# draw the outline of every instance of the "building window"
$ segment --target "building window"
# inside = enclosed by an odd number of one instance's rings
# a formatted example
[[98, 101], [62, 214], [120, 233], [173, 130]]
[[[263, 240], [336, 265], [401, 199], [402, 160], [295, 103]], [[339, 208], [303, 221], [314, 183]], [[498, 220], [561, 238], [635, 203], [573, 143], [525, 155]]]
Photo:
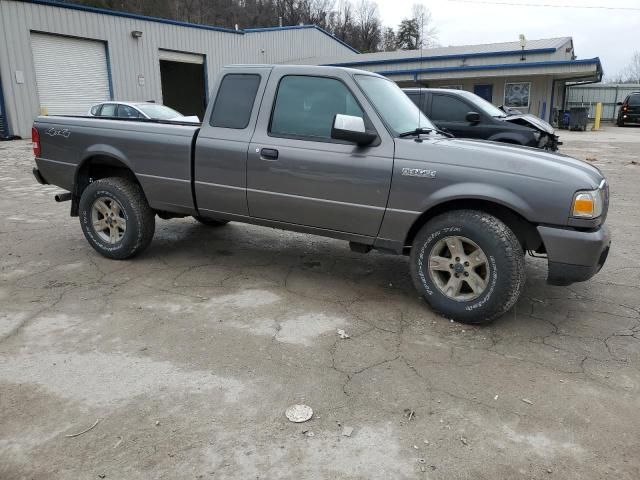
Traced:
[[514, 82], [514, 83], [505, 83], [504, 105], [508, 107], [529, 107], [531, 83], [529, 82]]

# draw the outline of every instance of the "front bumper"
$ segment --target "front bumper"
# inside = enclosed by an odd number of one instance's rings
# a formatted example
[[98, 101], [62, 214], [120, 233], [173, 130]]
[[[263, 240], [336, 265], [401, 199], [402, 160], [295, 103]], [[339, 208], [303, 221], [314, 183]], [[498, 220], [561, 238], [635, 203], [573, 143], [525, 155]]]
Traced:
[[583, 231], [544, 226], [538, 226], [537, 229], [545, 246], [548, 258], [548, 273], [547, 284], [565, 286], [577, 282], [586, 281], [592, 277], [601, 269], [605, 262], [609, 252], [611, 241], [610, 233], [606, 225], [602, 225], [599, 229], [590, 231]]

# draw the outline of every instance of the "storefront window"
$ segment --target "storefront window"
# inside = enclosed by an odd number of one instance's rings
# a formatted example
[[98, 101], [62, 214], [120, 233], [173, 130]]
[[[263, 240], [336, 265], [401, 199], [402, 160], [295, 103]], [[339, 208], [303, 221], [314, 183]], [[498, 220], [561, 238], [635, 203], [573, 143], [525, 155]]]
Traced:
[[508, 107], [529, 107], [530, 97], [531, 82], [519, 82], [517, 83], [505, 83], [504, 105]]

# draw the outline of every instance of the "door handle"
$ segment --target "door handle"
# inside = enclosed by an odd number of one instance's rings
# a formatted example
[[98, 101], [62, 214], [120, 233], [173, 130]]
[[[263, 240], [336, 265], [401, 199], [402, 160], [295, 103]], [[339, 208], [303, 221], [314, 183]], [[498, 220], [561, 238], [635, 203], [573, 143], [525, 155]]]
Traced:
[[262, 148], [260, 151], [260, 155], [262, 159], [267, 160], [277, 160], [279, 154], [278, 150], [269, 148]]

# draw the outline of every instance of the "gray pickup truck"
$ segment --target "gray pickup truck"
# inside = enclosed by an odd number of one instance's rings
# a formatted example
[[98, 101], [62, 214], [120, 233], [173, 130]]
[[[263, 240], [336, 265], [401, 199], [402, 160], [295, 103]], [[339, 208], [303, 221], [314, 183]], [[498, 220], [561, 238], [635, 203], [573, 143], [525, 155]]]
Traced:
[[163, 219], [192, 216], [206, 225], [221, 226], [232, 220], [347, 240], [354, 251], [365, 253], [372, 249], [410, 256], [410, 270], [416, 288], [434, 310], [461, 322], [485, 323], [501, 315], [515, 304], [525, 285], [524, 252], [548, 257], [548, 283], [566, 285], [591, 278], [605, 263], [611, 239], [604, 223], [608, 210], [609, 189], [601, 171], [586, 163], [566, 156], [490, 142], [447, 138], [434, 126], [393, 82], [376, 74], [334, 67], [286, 66], [233, 66], [225, 68], [218, 77], [202, 126], [171, 122], [50, 116], [37, 118], [33, 131], [36, 180], [68, 190], [57, 200], [71, 200], [71, 215], [80, 217], [81, 228], [92, 247], [107, 258], [126, 259], [142, 251], [153, 239], [156, 215]]

